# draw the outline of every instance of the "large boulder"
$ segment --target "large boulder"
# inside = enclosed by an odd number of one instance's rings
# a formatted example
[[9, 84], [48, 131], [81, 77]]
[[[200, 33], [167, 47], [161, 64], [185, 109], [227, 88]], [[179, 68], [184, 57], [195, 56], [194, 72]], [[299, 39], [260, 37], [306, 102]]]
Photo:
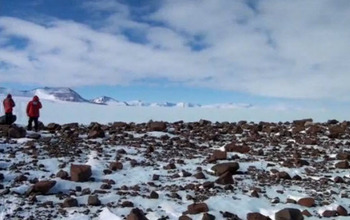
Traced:
[[26, 137], [26, 131], [23, 127], [19, 127], [16, 125], [11, 125], [11, 126], [8, 130], [8, 137], [13, 138], [22, 138]]
[[226, 172], [228, 172], [234, 175], [239, 168], [239, 164], [236, 162], [226, 162], [228, 163], [223, 163], [214, 165], [211, 169], [212, 170], [215, 172], [215, 175], [220, 176]]
[[300, 210], [299, 209], [289, 208], [285, 208], [275, 213], [275, 220], [303, 220], [304, 218]]
[[149, 122], [147, 126], [149, 131], [166, 131], [167, 127], [166, 123], [164, 122]]
[[226, 147], [224, 147], [227, 152], [235, 152], [244, 154], [249, 152], [250, 151], [250, 147], [246, 145], [237, 145], [233, 142], [228, 144], [224, 146]]
[[230, 172], [226, 172], [221, 175], [220, 176], [215, 182], [218, 184], [224, 185], [233, 184], [234, 182], [233, 178], [232, 177], [232, 173]]
[[45, 181], [40, 181], [36, 183], [31, 187], [30, 192], [38, 193], [43, 194], [47, 194], [50, 190], [50, 189], [54, 187], [56, 183], [56, 181], [44, 180]]
[[92, 174], [91, 167], [90, 165], [82, 165], [72, 164], [70, 168], [70, 172], [71, 180], [77, 182], [84, 182], [88, 181]]
[[135, 209], [132, 209], [128, 216], [127, 215], [126, 220], [148, 220], [148, 217], [147, 219], [143, 211], [137, 208], [133, 208]]
[[101, 205], [101, 201], [99, 199], [97, 195], [90, 195], [88, 198], [88, 205], [95, 206], [99, 206]]
[[253, 212], [255, 213], [248, 213], [246, 217], [247, 220], [271, 220], [270, 218], [261, 214], [257, 212]]
[[186, 212], [186, 214], [197, 214], [205, 212], [208, 212], [209, 210], [209, 209], [206, 203], [194, 203], [190, 205], [189, 204]]
[[308, 197], [304, 198], [299, 199], [297, 203], [302, 206], [311, 207], [315, 206], [315, 202], [314, 198]]
[[214, 162], [218, 160], [223, 160], [227, 159], [227, 152], [225, 151], [218, 150], [214, 150], [212, 155], [210, 157], [208, 161], [208, 162], [212, 163], [210, 162]]

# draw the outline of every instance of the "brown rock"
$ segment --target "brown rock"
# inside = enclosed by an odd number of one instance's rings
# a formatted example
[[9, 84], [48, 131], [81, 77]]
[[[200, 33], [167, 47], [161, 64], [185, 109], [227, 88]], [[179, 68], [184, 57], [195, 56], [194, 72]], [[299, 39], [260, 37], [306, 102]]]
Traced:
[[249, 152], [250, 151], [250, 147], [246, 145], [235, 145], [237, 144], [233, 142], [229, 144], [228, 143], [225, 147], [225, 150], [228, 152], [236, 152], [244, 154]]
[[190, 205], [189, 205], [187, 209], [187, 212], [185, 213], [192, 214], [196, 214], [204, 212], [208, 212], [209, 211], [208, 207], [206, 203], [194, 203]]
[[88, 198], [88, 205], [95, 206], [99, 206], [101, 205], [101, 201], [99, 199], [97, 195], [90, 195]]
[[313, 215], [307, 210], [303, 210], [302, 213], [304, 216], [310, 217]]
[[341, 169], [348, 169], [349, 167], [349, 163], [346, 159], [345, 161], [341, 161], [335, 164], [335, 167]]
[[34, 186], [32, 188], [31, 192], [35, 192], [39, 193], [44, 194], [48, 193], [50, 190], [50, 189], [54, 187], [56, 183], [56, 181], [55, 181], [43, 180], [45, 181], [40, 181], [34, 184]]
[[206, 179], [206, 177], [203, 172], [199, 172], [197, 173], [193, 176], [197, 179]]
[[158, 193], [154, 191], [152, 191], [150, 195], [150, 198], [153, 199], [158, 199], [159, 197]]
[[277, 174], [278, 178], [283, 179], [291, 179], [290, 175], [286, 172], [284, 171], [280, 171], [282, 172], [278, 172], [278, 176]]
[[22, 138], [26, 137], [26, 130], [22, 127], [18, 127], [17, 125], [13, 124], [8, 130], [8, 137], [13, 138]]
[[259, 213], [255, 212], [256, 213], [248, 213], [246, 219], [249, 220], [270, 220], [270, 218]]
[[322, 214], [323, 217], [333, 217], [337, 216], [337, 211], [331, 210], [325, 210]]
[[239, 164], [236, 162], [229, 162], [227, 163], [223, 163], [214, 165], [211, 169], [214, 171], [217, 176], [220, 176], [226, 172], [230, 172], [231, 174], [235, 174], [236, 172], [239, 168]]
[[299, 209], [289, 208], [285, 208], [275, 213], [275, 220], [303, 220], [304, 218], [302, 214]]
[[127, 215], [126, 220], [148, 220], [148, 217], [147, 219], [143, 211], [137, 208], [133, 208], [135, 209], [132, 209], [128, 216]]
[[120, 162], [111, 162], [109, 166], [109, 169], [114, 171], [123, 169], [123, 164]]
[[209, 159], [209, 162], [214, 162], [218, 160], [223, 160], [227, 159], [227, 152], [225, 151], [218, 150], [214, 150], [213, 153]]
[[215, 220], [215, 216], [208, 213], [204, 213], [202, 219], [203, 220]]
[[92, 174], [91, 167], [90, 165], [82, 165], [72, 164], [70, 170], [71, 180], [77, 182], [84, 182], [88, 181]]
[[339, 216], [348, 216], [348, 212], [347, 211], [343, 206], [339, 205], [336, 210]]
[[148, 130], [151, 131], [166, 131], [167, 126], [165, 122], [149, 122], [148, 125]]
[[313, 198], [309, 197], [305, 198], [302, 198], [298, 200], [298, 204], [302, 206], [311, 207], [315, 206], [315, 200]]
[[183, 215], [179, 217], [179, 220], [192, 220], [192, 218], [191, 218], [186, 215]]
[[56, 177], [63, 179], [68, 179], [69, 175], [68, 172], [64, 171], [65, 170], [60, 170], [56, 175]]
[[223, 185], [233, 184], [234, 182], [233, 178], [232, 177], [232, 173], [228, 172], [226, 172], [221, 175], [220, 176], [215, 182], [215, 183]]
[[63, 207], [76, 207], [78, 206], [78, 202], [77, 199], [73, 198], [68, 198], [66, 199], [65, 199], [63, 203]]

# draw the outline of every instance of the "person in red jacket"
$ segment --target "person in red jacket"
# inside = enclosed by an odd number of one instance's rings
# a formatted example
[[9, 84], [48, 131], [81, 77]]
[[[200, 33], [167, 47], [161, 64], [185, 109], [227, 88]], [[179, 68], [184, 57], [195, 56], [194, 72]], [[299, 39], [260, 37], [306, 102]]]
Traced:
[[40, 115], [39, 110], [40, 109], [42, 108], [42, 105], [40, 101], [39, 102], [39, 97], [35, 95], [32, 100], [27, 104], [27, 108], [26, 110], [28, 118], [29, 116], [28, 126], [28, 130], [32, 130], [32, 123], [34, 120], [34, 127], [35, 131], [38, 131], [38, 119]]
[[5, 123], [7, 124], [11, 124], [13, 121], [13, 116], [12, 111], [13, 113], [13, 107], [15, 107], [15, 103], [12, 98], [12, 95], [10, 94], [8, 94], [6, 98], [3, 100], [3, 104], [5, 113]]

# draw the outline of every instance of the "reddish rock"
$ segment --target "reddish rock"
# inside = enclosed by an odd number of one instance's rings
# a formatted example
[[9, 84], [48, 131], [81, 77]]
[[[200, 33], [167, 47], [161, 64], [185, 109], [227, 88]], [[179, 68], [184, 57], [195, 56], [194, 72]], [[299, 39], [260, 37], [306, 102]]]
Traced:
[[101, 129], [97, 130], [93, 130], [89, 131], [88, 136], [89, 139], [104, 138], [105, 136], [105, 132]]
[[123, 164], [120, 162], [111, 162], [109, 166], [109, 169], [114, 171], [123, 169]]
[[92, 174], [91, 167], [90, 165], [82, 165], [72, 164], [70, 170], [71, 180], [77, 182], [84, 182], [88, 181]]
[[246, 217], [247, 220], [270, 220], [270, 218], [261, 214], [257, 212], [253, 213], [248, 213]]
[[223, 163], [214, 165], [214, 166], [210, 169], [214, 171], [217, 176], [220, 176], [226, 172], [230, 172], [231, 174], [235, 174], [236, 172], [239, 168], [239, 164], [236, 162], [230, 162], [226, 163]]
[[312, 215], [308, 210], [304, 210], [303, 209], [302, 214], [307, 217], [311, 217]]
[[101, 205], [101, 201], [99, 199], [97, 195], [90, 195], [88, 198], [88, 205], [95, 206], [99, 206]]
[[143, 211], [137, 208], [133, 208], [135, 209], [132, 209], [128, 216], [127, 215], [126, 220], [148, 220], [148, 217], [147, 219]]
[[193, 176], [197, 179], [206, 179], [206, 177], [203, 172], [199, 172], [197, 173]]
[[45, 181], [40, 181], [34, 184], [34, 186], [32, 188], [31, 192], [35, 192], [39, 193], [44, 194], [48, 193], [50, 190], [50, 189], [54, 187], [56, 183], [56, 181], [44, 180]]
[[215, 182], [215, 183], [223, 185], [233, 184], [234, 182], [233, 178], [232, 177], [232, 173], [228, 172], [226, 172], [221, 175], [220, 176]]
[[237, 145], [233, 142], [229, 144], [228, 144], [224, 147], [227, 152], [236, 152], [244, 154], [249, 152], [250, 151], [250, 147], [246, 145]]
[[331, 210], [325, 210], [322, 214], [323, 217], [333, 217], [337, 216], [337, 211]]
[[336, 159], [341, 160], [350, 160], [350, 152], [341, 152], [336, 155]]
[[192, 218], [191, 218], [186, 215], [183, 215], [179, 217], [179, 220], [192, 220]]
[[187, 209], [187, 214], [196, 214], [204, 212], [208, 212], [209, 211], [208, 207], [206, 203], [196, 203], [189, 205]]
[[164, 122], [149, 122], [148, 125], [148, 130], [151, 131], [166, 131], [167, 127], [166, 123]]
[[60, 170], [56, 175], [56, 177], [63, 179], [68, 179], [69, 175], [68, 172], [64, 171], [65, 170]]
[[349, 162], [347, 161], [341, 161], [335, 164], [336, 169], [337, 168], [342, 169], [348, 169], [349, 167]]
[[223, 160], [227, 159], [227, 152], [225, 151], [218, 150], [214, 150], [212, 155], [211, 156], [208, 161], [210, 162], [214, 162], [218, 160]]
[[275, 213], [275, 220], [303, 220], [304, 218], [300, 210], [299, 209], [289, 208], [285, 208]]
[[68, 198], [66, 199], [65, 199], [63, 203], [63, 207], [76, 207], [78, 206], [78, 202], [77, 199], [73, 198]]
[[339, 205], [336, 210], [339, 216], [348, 216], [348, 212], [343, 206]]
[[286, 172], [284, 171], [280, 171], [282, 172], [278, 172], [278, 176], [277, 174], [278, 178], [283, 179], [291, 179], [290, 175]]
[[298, 204], [302, 206], [308, 207], [312, 207], [315, 206], [315, 200], [313, 198], [309, 197], [305, 198], [302, 198], [298, 200]]
[[202, 220], [215, 220], [216, 219], [215, 216], [208, 213], [204, 213], [202, 217]]
[[22, 127], [18, 127], [17, 125], [13, 124], [8, 130], [8, 137], [13, 138], [22, 138], [26, 137], [26, 130]]
[[153, 199], [158, 199], [159, 197], [158, 193], [154, 191], [152, 191], [150, 195], [150, 198]]

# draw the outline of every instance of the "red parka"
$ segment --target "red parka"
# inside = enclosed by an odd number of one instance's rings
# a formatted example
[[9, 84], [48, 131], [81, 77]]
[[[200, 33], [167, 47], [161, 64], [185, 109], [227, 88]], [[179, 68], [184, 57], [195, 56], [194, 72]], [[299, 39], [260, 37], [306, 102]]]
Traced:
[[12, 113], [13, 109], [14, 106], [15, 108], [15, 104], [13, 100], [11, 95], [9, 94], [8, 94], [6, 99], [3, 100], [3, 104], [5, 113]]
[[28, 103], [26, 111], [28, 116], [31, 117], [38, 117], [40, 116], [39, 112], [39, 109], [43, 108], [42, 107], [42, 105], [40, 101], [39, 102], [39, 98], [38, 96], [34, 96], [32, 101], [31, 101]]

